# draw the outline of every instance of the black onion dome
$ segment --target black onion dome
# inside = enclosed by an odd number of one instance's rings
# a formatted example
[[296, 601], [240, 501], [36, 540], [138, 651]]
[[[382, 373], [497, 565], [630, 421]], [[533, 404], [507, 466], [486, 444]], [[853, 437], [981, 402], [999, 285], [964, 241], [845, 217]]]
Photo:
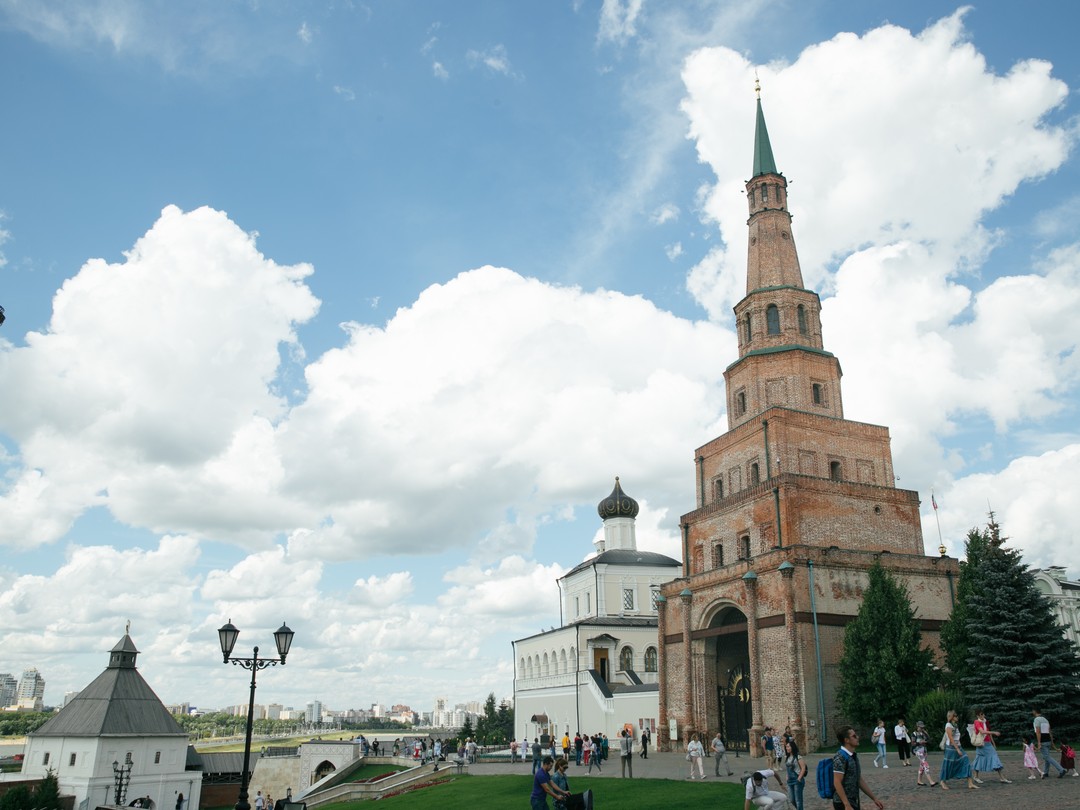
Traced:
[[621, 487], [618, 476], [616, 476], [614, 488], [610, 494], [598, 504], [597, 510], [600, 517], [604, 520], [617, 517], [625, 517], [636, 518], [639, 511], [639, 506], [637, 501], [625, 494]]

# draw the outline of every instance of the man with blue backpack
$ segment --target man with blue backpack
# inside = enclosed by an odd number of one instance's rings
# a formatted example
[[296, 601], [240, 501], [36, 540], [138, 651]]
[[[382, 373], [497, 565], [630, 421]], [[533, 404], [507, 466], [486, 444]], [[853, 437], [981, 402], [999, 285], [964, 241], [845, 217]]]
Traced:
[[874, 803], [878, 810], [883, 810], [884, 805], [870, 790], [861, 774], [861, 766], [857, 757], [858, 735], [852, 726], [844, 726], [837, 730], [837, 739], [841, 747], [831, 760], [823, 760], [818, 764], [817, 778], [819, 794], [822, 798], [831, 798], [834, 810], [860, 810], [860, 791], [868, 796]]

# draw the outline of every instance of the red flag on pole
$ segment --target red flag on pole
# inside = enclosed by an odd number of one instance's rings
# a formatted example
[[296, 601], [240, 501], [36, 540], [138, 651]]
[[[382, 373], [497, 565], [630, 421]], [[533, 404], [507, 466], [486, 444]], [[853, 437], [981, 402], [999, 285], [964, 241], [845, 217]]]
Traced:
[[932, 492], [932, 503], [933, 509], [936, 511], [938, 509], [938, 505], [934, 496]]

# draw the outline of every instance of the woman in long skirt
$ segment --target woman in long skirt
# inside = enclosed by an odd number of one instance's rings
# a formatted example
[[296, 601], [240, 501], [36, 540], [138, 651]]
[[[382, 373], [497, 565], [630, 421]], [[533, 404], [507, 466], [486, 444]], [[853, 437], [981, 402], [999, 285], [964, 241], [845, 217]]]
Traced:
[[945, 754], [939, 777], [941, 785], [944, 789], [948, 789], [947, 781], [952, 779], [966, 778], [968, 789], [978, 789], [972, 778], [970, 761], [962, 749], [960, 741], [960, 733], [957, 727], [957, 714], [955, 710], [949, 710], [945, 730]]
[[972, 766], [975, 782], [981, 785], [982, 781], [979, 777], [980, 772], [996, 771], [1000, 782], [1005, 783], [1011, 782], [1003, 776], [1003, 766], [994, 746], [993, 736], [998, 736], [1000, 732], [990, 730], [986, 719], [985, 712], [981, 709], [976, 711], [974, 725], [976, 734], [983, 733], [983, 742], [981, 746], [977, 746], [975, 759]]

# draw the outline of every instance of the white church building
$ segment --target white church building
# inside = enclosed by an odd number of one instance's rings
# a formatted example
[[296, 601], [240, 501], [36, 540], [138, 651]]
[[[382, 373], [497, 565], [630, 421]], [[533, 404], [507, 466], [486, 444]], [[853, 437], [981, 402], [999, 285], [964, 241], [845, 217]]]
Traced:
[[662, 554], [637, 550], [635, 522], [640, 505], [624, 493], [617, 477], [612, 493], [597, 506], [604, 532], [594, 541], [597, 553], [558, 579], [563, 626], [513, 642], [515, 667], [514, 694], [516, 739], [539, 737], [604, 733], [613, 741], [623, 728], [632, 728], [637, 739], [645, 727], [655, 739], [659, 710], [658, 685], [658, 599], [660, 586], [681, 574], [681, 562]]
[[198, 810], [203, 776], [196, 766], [188, 770], [188, 735], [135, 668], [138, 651], [127, 633], [111, 650], [107, 669], [26, 740], [22, 776], [44, 777], [49, 770], [56, 774], [61, 794], [74, 795], [77, 810], [104, 805], [131, 805], [140, 798], [142, 807], [154, 810]]

